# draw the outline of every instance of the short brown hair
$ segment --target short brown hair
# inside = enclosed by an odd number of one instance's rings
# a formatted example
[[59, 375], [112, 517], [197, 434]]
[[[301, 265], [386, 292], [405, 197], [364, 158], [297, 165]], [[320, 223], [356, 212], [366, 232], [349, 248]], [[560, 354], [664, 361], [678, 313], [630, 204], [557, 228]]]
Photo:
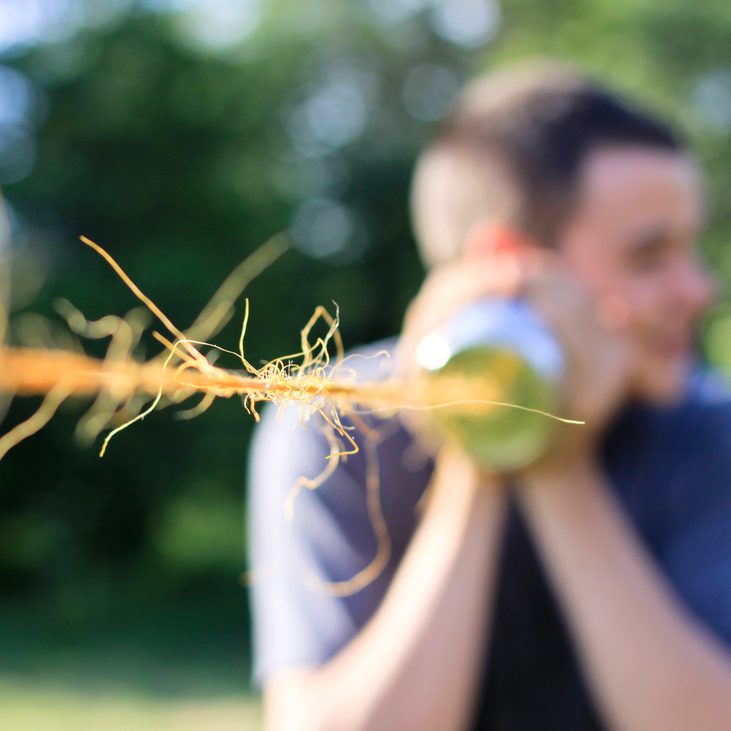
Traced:
[[467, 86], [454, 111], [418, 160], [412, 186], [412, 219], [424, 261], [430, 266], [457, 257], [471, 228], [489, 217], [513, 225], [539, 243], [553, 245], [572, 210], [581, 164], [591, 150], [608, 145], [643, 145], [679, 152], [685, 148], [673, 130], [644, 111], [635, 108], [569, 66], [553, 62], [542, 62], [485, 75]]

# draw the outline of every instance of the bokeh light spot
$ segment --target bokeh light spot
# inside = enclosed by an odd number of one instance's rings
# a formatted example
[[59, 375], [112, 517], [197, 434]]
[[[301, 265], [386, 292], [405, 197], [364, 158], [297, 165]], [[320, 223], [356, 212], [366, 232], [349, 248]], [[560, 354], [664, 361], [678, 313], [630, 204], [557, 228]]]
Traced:
[[433, 64], [424, 64], [414, 68], [408, 73], [402, 89], [402, 96], [405, 108], [413, 117], [425, 121], [435, 121], [444, 117], [451, 107], [459, 88], [460, 81], [456, 74], [446, 67]]
[[435, 3], [432, 15], [432, 22], [435, 32], [448, 41], [466, 47], [475, 47], [483, 44], [493, 39], [499, 29], [501, 18], [500, 6], [493, 0], [439, 0]]
[[303, 203], [296, 212], [292, 223], [291, 230], [292, 239], [297, 247], [304, 252], [317, 258], [323, 258], [333, 256], [344, 252], [347, 248], [353, 232], [353, 224], [352, 217], [348, 209], [339, 202], [323, 198], [313, 198]]

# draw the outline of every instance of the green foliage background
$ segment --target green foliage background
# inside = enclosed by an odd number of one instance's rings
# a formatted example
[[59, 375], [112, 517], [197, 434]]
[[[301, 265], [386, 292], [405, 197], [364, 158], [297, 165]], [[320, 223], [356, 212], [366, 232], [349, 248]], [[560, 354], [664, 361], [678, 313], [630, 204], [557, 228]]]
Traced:
[[[137, 304], [123, 285], [77, 238], [84, 232], [111, 251], [144, 290], [181, 326], [191, 322], [226, 274], [270, 235], [290, 228], [296, 248], [250, 286], [249, 357], [265, 360], [293, 349], [300, 329], [316, 304], [339, 303], [348, 346], [395, 333], [422, 276], [407, 218], [408, 183], [414, 156], [446, 110], [458, 85], [475, 72], [524, 57], [550, 55], [571, 60], [672, 118], [687, 133], [707, 172], [712, 222], [702, 247], [724, 285], [731, 275], [731, 255], [724, 242], [731, 228], [731, 5], [721, 0], [692, 4], [678, 0], [503, 0], [484, 36], [446, 32], [438, 0], [276, 0], [242, 3], [255, 9], [257, 23], [235, 40], [205, 34], [193, 11], [201, 2], [110, 0], [59, 2], [59, 27], [46, 27], [40, 37], [0, 49], [0, 101], [21, 112], [0, 114], [0, 175], [14, 223], [14, 316], [18, 325], [30, 311], [53, 316], [52, 301], [65, 296], [92, 318], [125, 312]], [[197, 647], [214, 635], [221, 667], [234, 667], [246, 642], [245, 597], [238, 578], [244, 568], [244, 474], [251, 423], [237, 402], [225, 402], [192, 422], [175, 421], [170, 410], [155, 414], [114, 440], [104, 461], [96, 458], [97, 445], [79, 444], [71, 435], [85, 404], [74, 404], [0, 463], [0, 607], [12, 651], [0, 659], [10, 672], [31, 672], [26, 638], [79, 646], [91, 626], [111, 637], [122, 627], [154, 625], [143, 649]], [[723, 307], [707, 340], [715, 360], [731, 363]], [[30, 413], [37, 402], [19, 399], [4, 420], [3, 429]], [[223, 346], [236, 342], [237, 321], [216, 339]]]

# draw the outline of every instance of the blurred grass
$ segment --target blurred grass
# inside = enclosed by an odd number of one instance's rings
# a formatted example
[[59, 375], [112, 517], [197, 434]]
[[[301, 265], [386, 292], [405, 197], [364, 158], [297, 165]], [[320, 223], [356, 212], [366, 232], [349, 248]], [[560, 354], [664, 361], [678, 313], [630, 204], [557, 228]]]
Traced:
[[211, 589], [206, 600], [197, 593], [168, 602], [152, 602], [128, 593], [126, 602], [92, 601], [92, 595], [87, 592], [83, 610], [25, 602], [3, 607], [0, 614], [0, 728], [4, 731], [127, 730], [133, 731], [198, 729], [252, 731], [260, 728], [260, 704], [249, 685], [245, 608], [240, 588], [229, 595]]
[[147, 697], [107, 692], [98, 695], [81, 692], [68, 687], [62, 683], [42, 685], [11, 679], [0, 678], [0, 706], [2, 710], [2, 728], [6, 731], [108, 731], [148, 731], [183, 731], [203, 729], [214, 731], [254, 731], [261, 727], [258, 700], [252, 696], [212, 700], [152, 699]]

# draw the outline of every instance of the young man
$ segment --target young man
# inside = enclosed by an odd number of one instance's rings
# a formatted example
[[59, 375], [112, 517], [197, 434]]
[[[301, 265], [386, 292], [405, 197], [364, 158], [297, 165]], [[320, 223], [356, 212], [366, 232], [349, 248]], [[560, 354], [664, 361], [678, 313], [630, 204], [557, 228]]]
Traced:
[[[263, 685], [268, 731], [313, 730], [610, 729], [649, 731], [731, 729], [731, 402], [692, 366], [695, 323], [713, 297], [713, 285], [697, 257], [695, 241], [704, 220], [698, 173], [694, 161], [669, 129], [565, 67], [543, 66], [486, 77], [468, 88], [453, 116], [418, 162], [413, 195], [416, 236], [431, 272], [408, 314], [397, 354], [403, 368], [421, 336], [475, 298], [519, 294], [530, 299], [554, 329], [568, 356], [569, 373], [562, 415], [586, 419], [586, 427], [566, 427], [544, 459], [509, 478], [482, 472], [454, 445], [443, 446], [434, 462], [414, 463], [414, 441], [403, 428], [384, 428], [378, 451], [383, 510], [392, 541], [390, 563], [377, 579], [350, 597], [331, 596], [308, 583], [313, 565], [326, 582], [347, 579], [368, 564], [376, 549], [366, 502], [364, 459], [360, 456], [343, 464], [320, 490], [300, 495], [293, 525], [284, 520], [284, 498], [298, 477], [320, 473], [330, 448], [316, 429], [293, 429], [297, 415], [265, 419], [252, 451], [250, 519], [252, 562], [259, 572], [254, 594], [257, 677]], [[367, 361], [364, 379], [378, 369]], [[416, 511], [427, 484], [431, 492]]]

